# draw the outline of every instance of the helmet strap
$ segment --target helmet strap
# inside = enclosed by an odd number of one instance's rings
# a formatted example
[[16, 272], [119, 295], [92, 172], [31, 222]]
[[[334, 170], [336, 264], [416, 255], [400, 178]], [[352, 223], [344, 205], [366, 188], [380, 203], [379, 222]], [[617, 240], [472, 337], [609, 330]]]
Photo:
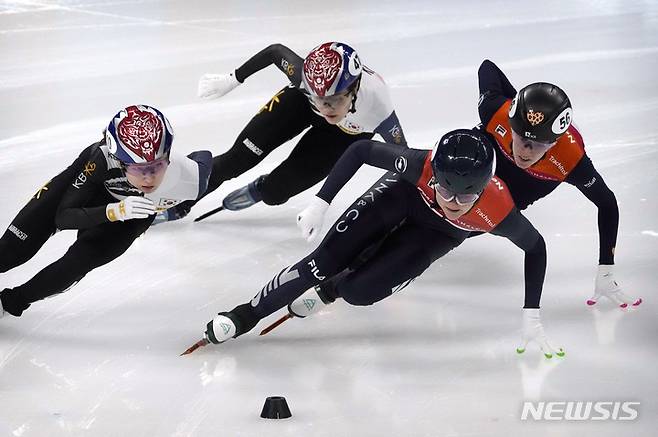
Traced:
[[355, 82], [351, 91], [352, 95], [352, 100], [351, 105], [349, 111], [351, 113], [355, 113], [356, 111], [356, 104], [358, 91], [360, 87], [361, 76]]

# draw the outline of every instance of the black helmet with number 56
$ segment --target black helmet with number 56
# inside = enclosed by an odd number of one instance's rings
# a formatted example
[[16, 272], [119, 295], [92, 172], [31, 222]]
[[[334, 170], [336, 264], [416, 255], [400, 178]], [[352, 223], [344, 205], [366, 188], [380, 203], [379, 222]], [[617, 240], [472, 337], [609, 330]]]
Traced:
[[569, 98], [563, 90], [555, 85], [543, 82], [537, 82], [526, 86], [519, 91], [511, 103], [509, 114], [511, 128], [520, 136], [535, 141], [545, 143], [553, 143], [568, 129], [572, 121], [572, 108]]

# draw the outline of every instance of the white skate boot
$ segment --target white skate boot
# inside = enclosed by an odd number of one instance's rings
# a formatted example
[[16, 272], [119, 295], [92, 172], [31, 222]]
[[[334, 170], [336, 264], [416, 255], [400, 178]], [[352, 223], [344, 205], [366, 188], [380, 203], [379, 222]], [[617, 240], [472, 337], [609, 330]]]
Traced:
[[224, 313], [217, 316], [207, 324], [207, 328], [205, 334], [205, 338], [210, 342], [216, 344], [223, 343], [236, 335], [237, 330], [235, 322]]
[[319, 286], [314, 287], [309, 289], [287, 306], [289, 313], [296, 317], [304, 318], [318, 312], [326, 307], [334, 301], [326, 296], [321, 290]]

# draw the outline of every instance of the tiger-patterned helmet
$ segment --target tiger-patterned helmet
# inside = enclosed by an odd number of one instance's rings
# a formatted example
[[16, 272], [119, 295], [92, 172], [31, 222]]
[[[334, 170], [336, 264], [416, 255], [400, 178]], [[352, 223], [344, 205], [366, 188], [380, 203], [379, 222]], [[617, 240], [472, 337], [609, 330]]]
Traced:
[[316, 97], [328, 97], [352, 89], [360, 78], [363, 68], [359, 57], [354, 49], [346, 44], [338, 42], [327, 42], [313, 49], [305, 59], [303, 66], [303, 83], [305, 91]]
[[111, 154], [122, 163], [127, 165], [134, 164], [143, 164], [155, 161], [169, 156], [174, 136], [173, 130], [168, 120], [159, 110], [147, 105], [132, 105], [121, 110], [112, 118], [105, 131], [105, 140]]

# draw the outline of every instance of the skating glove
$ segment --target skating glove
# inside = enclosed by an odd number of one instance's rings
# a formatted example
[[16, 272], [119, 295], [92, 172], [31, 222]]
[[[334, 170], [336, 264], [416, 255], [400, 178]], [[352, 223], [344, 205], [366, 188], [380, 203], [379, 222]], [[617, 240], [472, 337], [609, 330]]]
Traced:
[[539, 308], [523, 308], [522, 345], [515, 350], [520, 354], [525, 352], [527, 344], [532, 341], [537, 343], [546, 358], [552, 358], [554, 354], [561, 357], [565, 355], [564, 349], [560, 348], [556, 350], [549, 345], [541, 322]]
[[198, 97], [205, 99], [213, 99], [218, 98], [226, 94], [241, 84], [236, 78], [234, 73], [228, 74], [204, 74], [200, 79], [198, 85]]
[[614, 265], [599, 265], [595, 285], [595, 290], [594, 294], [587, 302], [588, 305], [594, 305], [603, 295], [622, 308], [627, 308], [628, 305], [637, 306], [643, 302], [641, 298], [636, 299], [624, 294], [614, 277], [613, 271]]
[[154, 203], [149, 199], [137, 196], [130, 196], [117, 203], [111, 203], [106, 206], [106, 216], [110, 222], [119, 221], [123, 221], [133, 219], [143, 219], [148, 217], [148, 216], [156, 213], [156, 209]]
[[301, 231], [303, 237], [309, 242], [313, 242], [321, 232], [325, 214], [329, 206], [327, 202], [320, 198], [315, 196], [307, 207], [297, 215], [297, 224]]

